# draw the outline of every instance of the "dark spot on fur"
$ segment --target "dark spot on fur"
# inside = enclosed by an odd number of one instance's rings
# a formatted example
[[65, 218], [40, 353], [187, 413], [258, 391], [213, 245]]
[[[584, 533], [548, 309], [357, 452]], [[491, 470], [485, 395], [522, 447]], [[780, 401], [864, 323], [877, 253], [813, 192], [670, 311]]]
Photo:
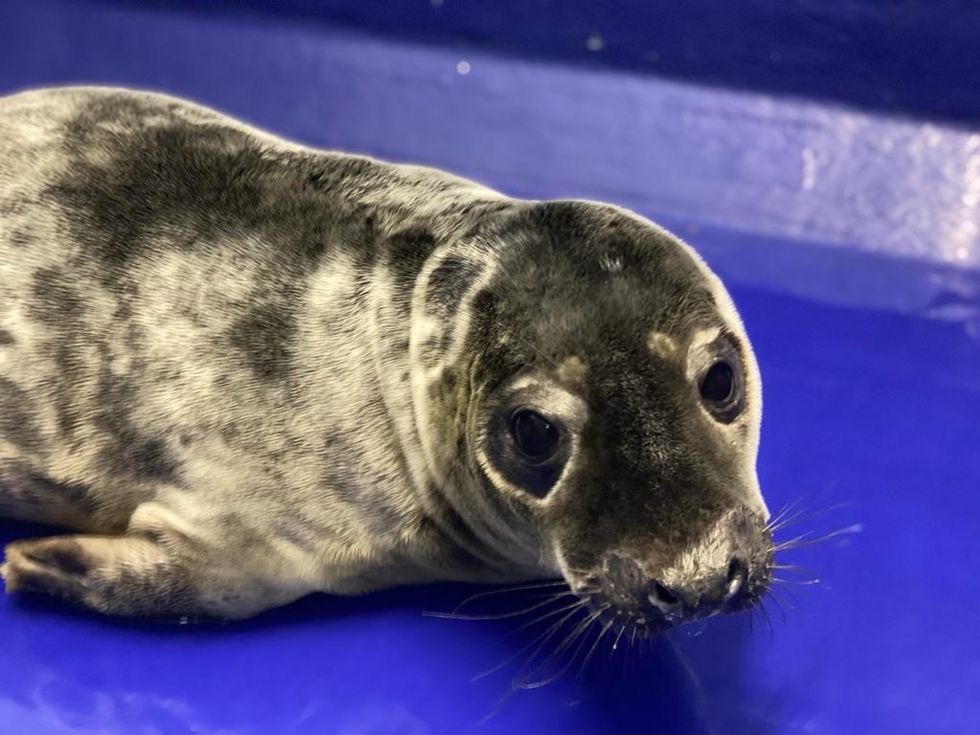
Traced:
[[33, 232], [26, 228], [17, 228], [8, 235], [7, 241], [13, 246], [21, 248], [27, 247], [35, 242], [36, 238]]
[[54, 268], [44, 268], [34, 272], [31, 285], [32, 299], [28, 307], [28, 313], [31, 318], [55, 329], [60, 329], [74, 324], [85, 312], [85, 303], [71, 285], [72, 279], [61, 271]]
[[88, 572], [90, 567], [84, 557], [84, 553], [81, 545], [73, 541], [59, 539], [54, 541], [33, 546], [25, 556], [35, 562], [44, 565], [52, 567], [67, 574], [80, 577], [85, 576]]
[[15, 343], [16, 341], [13, 335], [8, 331], [0, 328], [0, 347], [9, 345]]
[[44, 475], [30, 472], [25, 478], [25, 485], [35, 494], [39, 496], [57, 497], [66, 499], [74, 503], [87, 503], [92, 501], [91, 488], [84, 483], [70, 482], [57, 482]]
[[442, 372], [439, 380], [430, 385], [429, 392], [431, 400], [445, 407], [446, 410], [452, 410], [458, 392], [459, 382], [459, 377], [456, 370], [448, 368]]
[[172, 477], [176, 469], [176, 463], [170, 454], [164, 441], [160, 439], [142, 439], [133, 443], [129, 449], [127, 458], [134, 467], [140, 468], [140, 476], [158, 480], [167, 480]]
[[81, 588], [77, 581], [55, 573], [50, 573], [27, 571], [19, 571], [16, 578], [16, 588], [19, 593], [29, 593], [45, 595], [71, 603], [77, 603], [80, 599]]
[[[190, 123], [170, 105], [154, 100], [137, 100], [122, 93], [95, 97], [65, 126], [64, 141], [70, 163], [63, 176], [45, 191], [45, 198], [59, 207], [75, 238], [99, 258], [104, 285], [115, 289], [122, 271], [145, 253], [162, 249], [210, 251], [227, 248], [227, 255], [239, 254], [281, 274], [309, 273], [329, 246], [348, 249], [359, 255], [374, 250], [364, 242], [371, 239], [361, 207], [332, 194], [352, 176], [365, 176], [378, 163], [313, 153], [271, 154], [259, 140], [209, 113], [198, 113]], [[246, 253], [233, 250], [246, 236], [253, 244]], [[90, 151], [97, 150], [103, 155], [92, 157]]]
[[0, 436], [18, 448], [29, 451], [41, 449], [42, 443], [42, 438], [35, 419], [35, 410], [29, 395], [15, 383], [5, 378], [0, 378]]
[[432, 234], [424, 228], [416, 227], [392, 234], [387, 243], [389, 256], [389, 261], [397, 288], [401, 292], [410, 300], [412, 287], [425, 262], [436, 246], [436, 241]]
[[498, 305], [496, 295], [491, 291], [487, 289], [481, 289], [474, 297], [472, 303], [472, 309], [475, 313], [485, 315], [492, 315], [497, 313]]
[[84, 483], [69, 481], [60, 482], [52, 479], [23, 462], [15, 461], [5, 463], [0, 471], [0, 514], [26, 521], [54, 523], [71, 527], [84, 524], [96, 508], [93, 491]]
[[133, 406], [138, 405], [138, 393], [133, 381], [115, 376], [104, 366], [101, 370], [96, 398], [99, 411], [92, 422], [112, 441], [102, 452], [102, 459], [105, 465], [138, 480], [160, 482], [175, 482], [179, 465], [168, 449], [162, 438], [147, 435], [133, 420], [131, 411]]
[[478, 263], [452, 256], [449, 256], [436, 267], [430, 275], [427, 287], [427, 302], [430, 308], [448, 311], [457, 308], [466, 292], [482, 271], [482, 265]]
[[295, 322], [291, 307], [284, 304], [266, 302], [255, 306], [232, 325], [229, 336], [232, 345], [241, 351], [256, 376], [265, 381], [274, 381], [283, 379], [288, 375], [295, 328]]
[[[140, 118], [150, 111], [121, 96], [97, 99], [66, 126], [65, 140], [74, 160], [63, 179], [49, 188], [45, 195], [64, 209], [68, 221], [74, 226], [76, 238], [97, 252], [111, 272], [141, 253], [146, 244], [145, 234], [149, 228], [170, 228], [175, 235], [189, 230], [206, 239], [234, 229], [238, 221], [255, 217], [262, 209], [258, 178], [266, 168], [257, 145], [245, 133], [217, 125], [186, 125], [174, 117], [170, 123], [145, 125]], [[95, 146], [113, 155], [109, 164], [92, 163], [85, 152]], [[104, 123], [123, 123], [133, 131], [128, 134], [111, 133]], [[175, 245], [185, 242], [184, 238], [174, 237]]]

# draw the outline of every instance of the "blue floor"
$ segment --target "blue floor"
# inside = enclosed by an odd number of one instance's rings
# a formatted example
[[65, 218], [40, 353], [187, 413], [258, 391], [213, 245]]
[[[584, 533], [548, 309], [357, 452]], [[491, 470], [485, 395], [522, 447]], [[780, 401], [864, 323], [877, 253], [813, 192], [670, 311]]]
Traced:
[[[65, 610], [55, 605], [0, 600], [0, 624], [6, 644], [0, 667], [0, 731], [13, 733], [134, 732], [267, 733], [459, 733], [491, 716], [475, 733], [626, 733], [702, 731], [735, 732], [968, 732], [974, 724], [980, 673], [980, 643], [970, 627], [980, 598], [975, 577], [978, 457], [976, 419], [980, 412], [980, 392], [975, 379], [980, 347], [960, 326], [815, 305], [784, 296], [736, 291], [766, 377], [766, 416], [760, 469], [764, 487], [773, 508], [802, 497], [816, 510], [843, 506], [798, 524], [800, 530], [830, 531], [855, 524], [861, 531], [785, 556], [819, 575], [821, 585], [785, 587], [785, 623], [773, 602], [768, 605], [773, 631], [757, 618], [750, 636], [744, 620], [721, 620], [673, 637], [691, 671], [665, 642], [633, 651], [601, 652], [578, 680], [573, 671], [550, 686], [516, 693], [495, 710], [523, 659], [474, 684], [470, 679], [511, 658], [530, 640], [522, 621], [472, 622], [424, 617], [422, 611], [447, 611], [470, 593], [462, 588], [413, 589], [355, 599], [313, 598], [250, 622], [214, 627], [120, 623]], [[512, 595], [495, 606], [472, 604], [473, 613], [526, 609], [535, 597]], [[3, 540], [27, 534], [32, 529], [6, 526]]]
[[[541, 117], [515, 118], [513, 134], [499, 132], [528, 78], [555, 79], [541, 97], [574, 83], [564, 69], [486, 58], [498, 74], [477, 93], [460, 91], [455, 67], [426, 76], [401, 64], [407, 51], [383, 51], [388, 42], [311, 29], [294, 16], [286, 26], [120, 9], [117, 4], [22, 1], [0, 10], [0, 93], [38, 84], [84, 81], [148, 86], [196, 97], [306, 141], [447, 166], [523, 196], [591, 195], [623, 203], [677, 227], [727, 276], [759, 356], [766, 394], [759, 476], [772, 510], [797, 500], [812, 511], [785, 534], [847, 532], [784, 556], [807, 570], [781, 587], [763, 617], [718, 620], [653, 643], [598, 651], [580, 674], [574, 668], [546, 687], [510, 692], [538, 626], [520, 627], [529, 616], [493, 621], [462, 621], [423, 616], [423, 611], [449, 611], [473, 590], [452, 586], [392, 591], [355, 599], [314, 597], [248, 622], [219, 626], [131, 623], [104, 619], [37, 600], [0, 599], [0, 733], [134, 733], [407, 735], [477, 733], [641, 734], [650, 733], [956, 733], [974, 731], [980, 679], [980, 639], [973, 622], [980, 600], [976, 571], [980, 525], [980, 415], [977, 202], [979, 174], [966, 175], [969, 132], [908, 124], [936, 145], [904, 149], [923, 199], [903, 202], [893, 157], [878, 156], [841, 163], [861, 170], [863, 191], [844, 196], [842, 172], [822, 200], [819, 187], [787, 185], [773, 159], [746, 163], [737, 141], [705, 146], [704, 165], [776, 196], [748, 218], [741, 214], [752, 202], [678, 168], [677, 194], [651, 176], [649, 202], [638, 183], [653, 152], [617, 173], [594, 164], [588, 153], [638, 134], [625, 120], [659, 94], [686, 94], [628, 79], [622, 109], [594, 113], [605, 135], [591, 138], [574, 120], [536, 147], [526, 129]], [[496, 109], [497, 134], [488, 150], [421, 105], [394, 115], [382, 102], [408, 89], [427, 89], [465, 118]], [[773, 146], [786, 144], [806, 116], [838, 113], [752, 102], [754, 113], [776, 119]], [[530, 591], [472, 602], [473, 613], [521, 610], [537, 599]], [[861, 118], [865, 137], [846, 159], [873, 145], [877, 130], [901, 140], [894, 122]], [[0, 542], [42, 532], [0, 520]], [[710, 117], [740, 103], [707, 91]], [[879, 220], [863, 221], [870, 209], [851, 206], [860, 194], [878, 204]], [[659, 146], [693, 151], [695, 131]], [[580, 154], [588, 169], [578, 180], [563, 159]], [[855, 140], [858, 118], [843, 110], [836, 118]], [[380, 107], [383, 122], [357, 117]], [[832, 154], [830, 139], [817, 148], [818, 157]], [[561, 145], [577, 135], [583, 151]]]

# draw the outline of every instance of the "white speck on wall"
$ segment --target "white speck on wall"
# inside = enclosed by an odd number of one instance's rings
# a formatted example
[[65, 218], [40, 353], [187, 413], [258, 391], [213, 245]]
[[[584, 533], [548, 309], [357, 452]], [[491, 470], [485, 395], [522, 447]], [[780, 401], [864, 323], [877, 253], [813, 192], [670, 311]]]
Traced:
[[443, 5], [444, 1], [445, 0], [430, 0], [432, 6], [435, 7], [439, 7]]
[[456, 70], [458, 74], [464, 76], [469, 74], [471, 70], [471, 66], [469, 62], [465, 60], [460, 60], [456, 65]]
[[597, 52], [603, 49], [605, 45], [605, 42], [602, 36], [598, 32], [594, 32], [586, 39], [586, 48], [590, 51]]

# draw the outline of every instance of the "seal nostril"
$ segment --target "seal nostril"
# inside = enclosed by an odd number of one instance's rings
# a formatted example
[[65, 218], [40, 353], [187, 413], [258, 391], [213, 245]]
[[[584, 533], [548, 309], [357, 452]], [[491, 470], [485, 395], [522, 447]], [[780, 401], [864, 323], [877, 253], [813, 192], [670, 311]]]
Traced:
[[743, 568], [743, 563], [737, 557], [733, 557], [728, 566], [726, 578], [730, 581], [740, 576]]
[[652, 587], [651, 596], [655, 596], [662, 603], [669, 606], [677, 605], [680, 601], [676, 595], [670, 591], [670, 589], [658, 581], [653, 583]]
[[726, 582], [724, 600], [727, 602], [735, 598], [742, 590], [747, 579], [747, 565], [739, 558], [733, 557], [728, 566], [726, 577]]

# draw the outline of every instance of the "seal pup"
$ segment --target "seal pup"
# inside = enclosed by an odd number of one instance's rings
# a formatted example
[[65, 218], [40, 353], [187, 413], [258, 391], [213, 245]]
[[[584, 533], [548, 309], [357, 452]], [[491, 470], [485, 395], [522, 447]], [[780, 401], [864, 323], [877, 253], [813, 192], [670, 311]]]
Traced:
[[0, 516], [62, 526], [76, 533], [11, 543], [2, 568], [7, 591], [36, 590], [110, 614], [245, 617], [316, 591], [345, 594], [436, 580], [498, 582], [560, 577], [596, 610], [650, 633], [693, 618], [749, 606], [761, 596], [770, 577], [773, 549], [755, 470], [761, 411], [760, 378], [749, 340], [724, 287], [689, 247], [656, 225], [614, 206], [585, 201], [520, 201], [442, 172], [294, 145], [189, 102], [155, 94], [104, 88], [67, 88], [20, 93], [0, 103]]

